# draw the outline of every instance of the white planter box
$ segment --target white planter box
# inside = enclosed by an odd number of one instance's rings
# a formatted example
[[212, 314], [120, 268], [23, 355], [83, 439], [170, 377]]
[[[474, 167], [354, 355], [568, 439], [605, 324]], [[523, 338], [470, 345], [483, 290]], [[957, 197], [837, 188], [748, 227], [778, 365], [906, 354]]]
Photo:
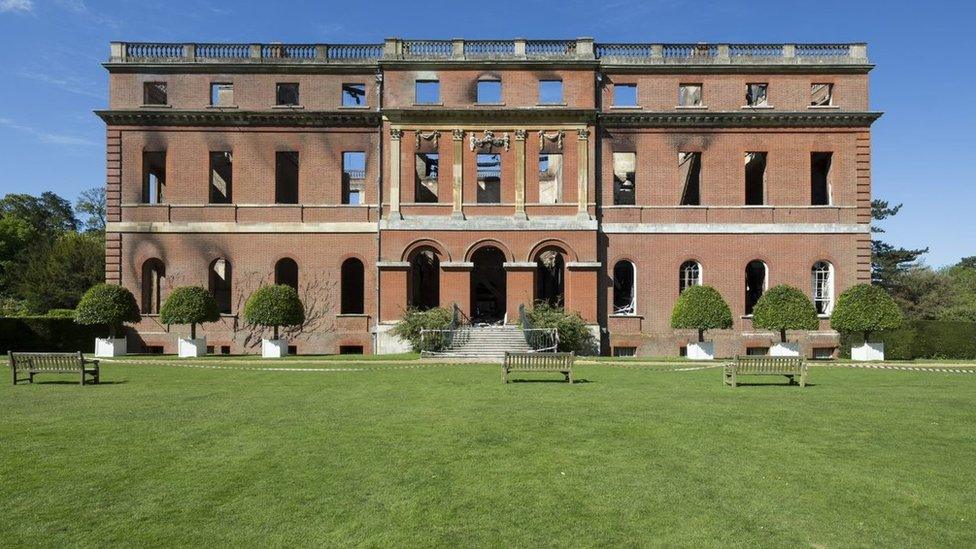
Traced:
[[110, 357], [123, 356], [127, 354], [126, 339], [122, 338], [113, 339], [109, 338], [96, 338], [95, 343], [95, 351], [94, 355], [97, 357]]
[[769, 348], [769, 355], [772, 356], [796, 357], [800, 356], [799, 348], [799, 344], [795, 343], [778, 343]]
[[262, 339], [262, 358], [280, 358], [287, 355], [287, 350], [288, 344], [287, 340], [279, 339]]
[[205, 356], [207, 351], [206, 338], [191, 339], [179, 338], [178, 343], [178, 357], [183, 358], [198, 357]]
[[851, 347], [851, 358], [855, 361], [880, 361], [884, 360], [884, 343], [879, 342], [873, 343], [866, 342], [858, 347]]
[[715, 358], [714, 347], [714, 343], [710, 341], [700, 342], [689, 343], [687, 346], [687, 358], [693, 360], [712, 360]]

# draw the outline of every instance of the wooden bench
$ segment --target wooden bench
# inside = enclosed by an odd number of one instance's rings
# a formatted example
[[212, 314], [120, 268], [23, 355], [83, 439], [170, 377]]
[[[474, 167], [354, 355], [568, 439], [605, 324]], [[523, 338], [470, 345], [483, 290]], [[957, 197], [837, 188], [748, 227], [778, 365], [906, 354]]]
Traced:
[[731, 363], [726, 364], [724, 368], [724, 383], [733, 387], [737, 387], [737, 377], [741, 375], [779, 375], [787, 377], [791, 385], [797, 384], [795, 377], [799, 377], [799, 384], [802, 388], [806, 385], [808, 374], [808, 366], [802, 357], [750, 356], [736, 356]]
[[33, 384], [34, 375], [53, 373], [80, 375], [80, 384], [85, 385], [87, 376], [91, 377], [93, 382], [97, 384], [99, 380], [99, 361], [86, 359], [81, 352], [73, 353], [27, 352], [8, 352], [8, 359], [12, 370], [13, 384], [26, 380]]
[[506, 352], [502, 368], [503, 381], [508, 384], [509, 378], [509, 373], [515, 371], [538, 372], [556, 372], [564, 374], [566, 380], [573, 384], [572, 366], [575, 360], [575, 353], [551, 353], [547, 352], [531, 353], [516, 353]]

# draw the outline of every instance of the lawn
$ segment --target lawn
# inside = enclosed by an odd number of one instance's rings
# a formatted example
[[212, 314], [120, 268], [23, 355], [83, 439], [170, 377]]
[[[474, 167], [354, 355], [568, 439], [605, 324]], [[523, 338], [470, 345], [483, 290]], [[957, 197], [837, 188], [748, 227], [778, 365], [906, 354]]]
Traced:
[[[621, 545], [900, 546], [974, 546], [976, 517], [976, 374], [815, 368], [806, 389], [775, 384], [724, 388], [718, 369], [675, 371], [681, 365], [638, 366], [580, 365], [577, 384], [534, 382], [502, 384], [497, 366], [404, 364], [327, 360], [288, 360], [286, 366], [314, 371], [257, 371], [234, 359], [196, 361], [223, 369], [174, 367], [175, 358], [103, 365], [102, 385], [78, 387], [71, 376], [41, 376], [33, 386], [0, 385], [0, 541], [1, 545], [170, 545], [565, 546]], [[559, 378], [541, 373], [534, 380]]]

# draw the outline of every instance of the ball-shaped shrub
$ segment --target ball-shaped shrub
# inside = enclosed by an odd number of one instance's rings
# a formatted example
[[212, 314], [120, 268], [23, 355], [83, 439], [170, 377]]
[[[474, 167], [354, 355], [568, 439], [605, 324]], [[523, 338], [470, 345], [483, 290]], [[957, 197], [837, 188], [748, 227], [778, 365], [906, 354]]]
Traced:
[[141, 318], [138, 305], [132, 293], [124, 287], [118, 285], [102, 283], [91, 287], [82, 297], [75, 311], [74, 317], [76, 322], [83, 325], [97, 325], [104, 324], [108, 326], [110, 338], [115, 338], [117, 330], [121, 329], [123, 323], [137, 323]]
[[779, 331], [781, 335], [781, 342], [786, 343], [786, 330], [816, 330], [819, 326], [818, 317], [813, 303], [803, 292], [796, 288], [788, 285], [779, 285], [764, 292], [753, 309], [753, 326], [759, 328]]
[[205, 288], [193, 286], [177, 287], [165, 301], [160, 311], [160, 321], [165, 324], [189, 324], [191, 328], [191, 339], [196, 339], [196, 324], [219, 321], [220, 316], [216, 302], [211, 294]]
[[839, 296], [831, 316], [831, 327], [839, 332], [864, 334], [864, 341], [867, 342], [871, 333], [879, 331], [890, 330], [900, 327], [903, 321], [902, 313], [898, 305], [884, 289], [879, 286], [867, 284], [858, 284], [848, 289]]
[[446, 330], [450, 328], [453, 317], [453, 311], [445, 308], [433, 308], [425, 310], [410, 308], [404, 314], [403, 318], [393, 327], [392, 334], [410, 343], [413, 350], [418, 352], [423, 351], [437, 351], [443, 348], [446, 338], [433, 337], [425, 341], [421, 334], [422, 330]]
[[671, 319], [671, 328], [676, 329], [694, 329], [698, 331], [698, 341], [704, 341], [704, 331], [711, 329], [727, 329], [732, 327], [733, 321], [730, 307], [717, 290], [709, 286], [702, 285], [686, 288], [680, 295], [673, 309]]
[[278, 339], [278, 326], [293, 326], [302, 324], [305, 320], [305, 310], [296, 290], [288, 285], [272, 285], [270, 286], [263, 286], [253, 293], [245, 304], [244, 315], [246, 322], [256, 326], [273, 327], [273, 338]]

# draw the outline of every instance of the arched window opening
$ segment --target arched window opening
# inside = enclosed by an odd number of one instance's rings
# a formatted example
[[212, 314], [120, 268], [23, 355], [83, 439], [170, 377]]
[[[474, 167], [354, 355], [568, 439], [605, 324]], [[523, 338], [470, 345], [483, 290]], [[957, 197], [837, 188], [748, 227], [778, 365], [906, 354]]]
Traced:
[[681, 293], [691, 286], [697, 286], [702, 284], [702, 270], [700, 264], [695, 261], [686, 261], [680, 266], [679, 273], [679, 293]]
[[473, 266], [470, 278], [471, 318], [477, 322], [494, 323], [501, 321], [505, 318], [506, 310], [506, 273], [504, 268], [505, 254], [495, 246], [485, 246], [475, 251], [471, 256]]
[[832, 312], [834, 288], [833, 271], [832, 265], [828, 262], [824, 261], [817, 261], [812, 267], [811, 271], [813, 300], [817, 313], [823, 315], [828, 315]]
[[437, 252], [431, 248], [422, 248], [413, 252], [410, 258], [410, 283], [408, 287], [408, 306], [423, 310], [439, 307], [440, 303], [439, 296], [440, 283], [439, 285], [440, 264]]
[[564, 302], [564, 290], [565, 252], [557, 247], [550, 247], [544, 249], [537, 254], [536, 259], [537, 266], [536, 271], [536, 286], [535, 301], [548, 303], [552, 307], [562, 307]]
[[341, 298], [340, 314], [364, 314], [364, 267], [362, 262], [356, 258], [349, 258], [342, 263], [341, 270], [341, 282], [340, 286]]
[[747, 265], [745, 271], [745, 315], [751, 315], [756, 304], [766, 288], [768, 275], [766, 266], [762, 261], [754, 260]]
[[143, 314], [159, 314], [161, 303], [161, 298], [162, 284], [165, 277], [165, 267], [161, 260], [156, 258], [152, 258], [145, 261], [142, 266], [141, 303], [141, 309]]
[[298, 265], [292, 258], [281, 258], [275, 265], [275, 270], [274, 279], [276, 285], [287, 285], [298, 291]]
[[232, 301], [232, 285], [231, 281], [232, 271], [231, 263], [225, 259], [220, 258], [213, 261], [210, 266], [209, 273], [209, 291], [213, 296], [217, 304], [218, 311], [222, 314], [230, 314]]
[[636, 269], [633, 263], [627, 260], [623, 260], [616, 263], [613, 270], [613, 306], [614, 314], [619, 315], [636, 315], [636, 293], [635, 289], [636, 281]]

